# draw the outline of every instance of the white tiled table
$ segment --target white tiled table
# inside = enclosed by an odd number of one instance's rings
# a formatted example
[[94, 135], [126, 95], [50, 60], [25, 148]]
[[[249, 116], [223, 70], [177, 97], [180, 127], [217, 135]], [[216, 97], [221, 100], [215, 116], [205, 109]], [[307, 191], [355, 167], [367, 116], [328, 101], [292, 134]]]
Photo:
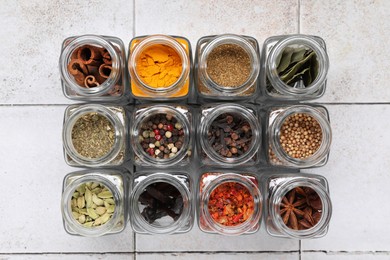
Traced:
[[[389, 200], [390, 174], [390, 53], [388, 49], [390, 38], [390, 1], [318, 1], [312, 0], [270, 1], [152, 1], [46, 0], [0, 0], [0, 127], [0, 259], [56, 259], [60, 257], [67, 259], [128, 259], [134, 257], [140, 259], [172, 258], [183, 259], [257, 259], [261, 258], [278, 259], [390, 259], [390, 205]], [[176, 236], [143, 236], [133, 234], [128, 226], [122, 234], [92, 239], [70, 236], [63, 230], [60, 212], [61, 185], [65, 174], [74, 170], [63, 162], [61, 136], [63, 111], [69, 102], [62, 95], [57, 64], [62, 40], [69, 36], [89, 33], [118, 36], [127, 44], [133, 36], [158, 33], [181, 35], [189, 38], [193, 46], [201, 36], [228, 32], [253, 36], [261, 43], [271, 35], [298, 33], [315, 34], [324, 38], [327, 43], [331, 64], [326, 95], [316, 102], [325, 104], [329, 110], [333, 132], [333, 142], [330, 159], [327, 165], [318, 169], [305, 171], [324, 175], [329, 181], [334, 210], [329, 232], [325, 238], [301, 241], [272, 238], [263, 230], [253, 235], [233, 238], [202, 234], [196, 225], [190, 233]]]

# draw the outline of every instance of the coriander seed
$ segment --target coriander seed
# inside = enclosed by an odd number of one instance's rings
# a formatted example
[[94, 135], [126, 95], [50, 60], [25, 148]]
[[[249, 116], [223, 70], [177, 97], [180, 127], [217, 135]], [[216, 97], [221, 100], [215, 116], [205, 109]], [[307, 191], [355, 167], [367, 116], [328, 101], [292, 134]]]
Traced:
[[304, 113], [296, 113], [286, 118], [281, 128], [280, 133], [280, 142], [283, 150], [291, 157], [299, 159], [304, 159], [313, 155], [319, 148], [322, 142], [322, 131], [321, 127], [318, 122], [314, 117]]

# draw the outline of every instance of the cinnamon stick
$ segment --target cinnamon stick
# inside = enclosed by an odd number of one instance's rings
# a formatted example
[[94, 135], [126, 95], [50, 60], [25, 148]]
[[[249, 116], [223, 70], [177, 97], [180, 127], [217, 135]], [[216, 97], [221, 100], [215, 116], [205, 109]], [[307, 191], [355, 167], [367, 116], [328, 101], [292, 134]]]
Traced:
[[84, 85], [86, 88], [90, 88], [95, 87], [101, 85], [95, 80], [97, 79], [93, 76], [91, 75], [87, 75], [89, 76], [85, 77]]
[[87, 65], [93, 65], [97, 66], [101, 64], [102, 54], [102, 48], [97, 47], [90, 45], [87, 45], [80, 47], [77, 54], [78, 59], [82, 60], [83, 63]]
[[105, 64], [101, 64], [99, 68], [99, 72], [100, 76], [107, 79], [110, 75], [111, 74], [112, 66]]

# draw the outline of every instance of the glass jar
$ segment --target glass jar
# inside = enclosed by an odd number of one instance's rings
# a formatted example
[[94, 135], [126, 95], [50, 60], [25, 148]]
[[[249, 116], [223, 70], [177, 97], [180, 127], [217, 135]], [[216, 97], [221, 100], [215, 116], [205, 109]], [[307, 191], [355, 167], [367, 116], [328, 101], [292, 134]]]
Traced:
[[[258, 77], [260, 69], [258, 42], [253, 37], [228, 34], [213, 36], [207, 36], [203, 37], [198, 41], [196, 50], [195, 73], [195, 81], [200, 99], [211, 100], [248, 100], [255, 97], [258, 91]], [[223, 63], [225, 66], [229, 61], [238, 67], [220, 68], [222, 71], [211, 71], [213, 64]], [[240, 75], [237, 73], [244, 73], [243, 68], [248, 66], [247, 76], [243, 75], [239, 78], [230, 79], [229, 77], [224, 77], [224, 73], [231, 75]], [[225, 79], [229, 79], [230, 82], [222, 82], [223, 80], [215, 78], [218, 74]], [[232, 52], [237, 56], [232, 59]]]
[[[131, 41], [129, 49], [128, 68], [131, 80], [131, 92], [134, 98], [141, 100], [146, 100], [161, 101], [183, 99], [188, 96], [190, 87], [190, 76], [192, 55], [190, 42], [186, 38], [175, 36], [157, 35], [136, 37]], [[164, 67], [166, 71], [158, 71], [162, 69], [158, 64], [164, 64], [170, 62], [169, 66]], [[155, 75], [159, 75], [158, 79], [154, 79], [151, 75]], [[148, 68], [142, 66], [148, 63]]]
[[125, 72], [125, 51], [123, 42], [119, 38], [108, 36], [86, 35], [69, 37], [63, 41], [59, 64], [61, 77], [62, 89], [65, 97], [74, 100], [124, 103], [129, 102], [129, 92], [126, 87], [127, 85], [127, 76]]
[[135, 232], [143, 234], [163, 234], [184, 233], [190, 231], [193, 225], [194, 219], [194, 205], [193, 207], [194, 196], [192, 190], [192, 182], [188, 174], [184, 172], [165, 172], [156, 171], [152, 172], [140, 172], [136, 173], [132, 187], [132, 191], [130, 199], [130, 211], [129, 211], [132, 227]]
[[[261, 145], [261, 125], [255, 108], [251, 106], [246, 106], [230, 103], [223, 104], [213, 104], [201, 106], [200, 123], [198, 127], [197, 140], [200, 159], [203, 165], [229, 167], [240, 165], [241, 166], [248, 166], [256, 164], [259, 160], [258, 152]], [[223, 138], [220, 133], [223, 133]]]
[[63, 188], [61, 206], [64, 227], [66, 232], [72, 235], [77, 235], [89, 237], [96, 237], [108, 234], [118, 233], [124, 230], [127, 222], [127, 206], [125, 203], [126, 199], [128, 181], [121, 171], [114, 170], [86, 170], [71, 173], [65, 176], [63, 183]]
[[280, 36], [274, 36], [267, 39], [263, 46], [263, 55], [261, 63], [264, 67], [262, 68], [260, 78], [261, 82], [262, 94], [266, 99], [281, 100], [293, 100], [295, 101], [316, 99], [320, 97], [324, 94], [326, 87], [326, 81], [329, 65], [329, 61], [326, 49], [325, 41], [321, 37], [306, 35], [284, 35]]
[[267, 160], [270, 165], [273, 165], [297, 168], [318, 167], [326, 164], [328, 160], [332, 136], [328, 112], [325, 107], [320, 106], [298, 105], [289, 106], [271, 107], [268, 112], [267, 131], [267, 138], [269, 150], [267, 154]]
[[223, 171], [215, 172], [211, 171], [203, 173], [200, 179], [198, 208], [199, 206], [199, 215], [198, 220], [199, 227], [203, 232], [210, 233], [216, 233], [224, 235], [231, 235], [252, 234], [259, 230], [261, 221], [260, 220], [262, 213], [262, 196], [257, 179], [253, 173], [243, 173]]
[[66, 163], [71, 166], [84, 167], [103, 167], [120, 166], [125, 162], [126, 156], [126, 142], [127, 130], [126, 113], [124, 108], [120, 106], [106, 106], [98, 104], [87, 104], [83, 105], [72, 105], [67, 107], [64, 114], [64, 121], [62, 137], [63, 139], [64, 155]]
[[[266, 208], [265, 212], [266, 226], [267, 231], [271, 236], [293, 238], [297, 239], [316, 238], [325, 236], [327, 232], [332, 213], [332, 206], [329, 194], [328, 182], [325, 178], [319, 175], [296, 173], [287, 173], [283, 174], [277, 174], [265, 177], [264, 185], [267, 192], [265, 195], [266, 201]], [[289, 203], [293, 205], [295, 218], [291, 215], [286, 216]]]
[[183, 105], [165, 104], [157, 105], [140, 105], [135, 108], [132, 118], [133, 123], [130, 130], [131, 142], [133, 153], [132, 157], [135, 165], [140, 166], [162, 167], [181, 166], [189, 164], [192, 153], [193, 139], [193, 126], [192, 113], [189, 107]]

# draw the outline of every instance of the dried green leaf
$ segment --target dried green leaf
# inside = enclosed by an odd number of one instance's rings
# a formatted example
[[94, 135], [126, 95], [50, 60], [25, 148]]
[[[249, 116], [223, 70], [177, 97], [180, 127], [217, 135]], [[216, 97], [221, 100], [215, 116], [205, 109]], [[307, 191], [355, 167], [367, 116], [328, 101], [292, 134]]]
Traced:
[[280, 62], [277, 66], [277, 72], [279, 73], [287, 69], [291, 62], [291, 58], [294, 52], [294, 49], [289, 47], [286, 47], [283, 51], [282, 56], [281, 54]]
[[293, 67], [280, 76], [281, 80], [285, 82], [285, 83], [291, 80], [291, 78], [293, 78], [295, 74], [299, 73], [300, 71], [311, 58], [314, 54], [315, 56], [314, 52], [312, 52], [302, 60], [294, 65]]

